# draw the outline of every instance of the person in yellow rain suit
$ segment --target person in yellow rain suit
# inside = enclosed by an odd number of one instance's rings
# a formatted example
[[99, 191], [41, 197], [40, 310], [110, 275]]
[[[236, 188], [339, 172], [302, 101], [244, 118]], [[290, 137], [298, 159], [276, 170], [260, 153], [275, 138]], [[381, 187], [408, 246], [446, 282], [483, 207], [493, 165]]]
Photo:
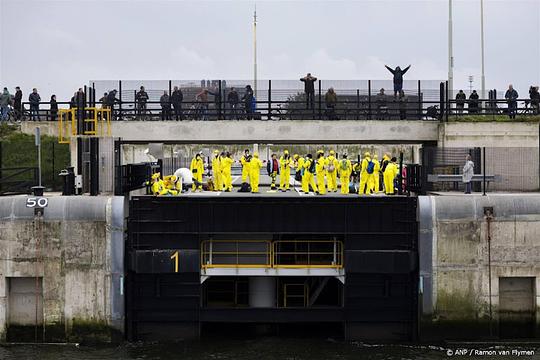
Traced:
[[327, 163], [325, 158], [324, 157], [324, 153], [318, 153], [318, 157], [316, 165], [316, 174], [318, 190], [318, 195], [322, 195], [326, 194], [326, 186], [325, 181], [326, 169]]
[[290, 157], [288, 150], [284, 150], [284, 154], [280, 157], [279, 161], [280, 167], [280, 190], [283, 191], [288, 191], [290, 186], [290, 172], [291, 168], [293, 165], [293, 163]]
[[347, 154], [343, 154], [342, 159], [339, 163], [339, 168], [338, 166], [337, 171], [339, 171], [340, 178], [341, 194], [349, 194], [349, 184], [350, 178], [352, 171], [352, 166], [351, 161], [347, 159]]
[[222, 153], [223, 156], [221, 160], [221, 168], [222, 180], [224, 184], [224, 191], [228, 192], [232, 191], [233, 187], [232, 186], [232, 179], [231, 168], [234, 161], [232, 158], [231, 154], [228, 152], [224, 154]]
[[161, 175], [159, 172], [157, 173], [152, 174], [151, 180], [151, 184], [150, 189], [151, 189], [151, 193], [156, 196], [158, 195], [162, 195], [163, 192], [166, 192], [165, 186], [162, 179], [161, 180]]
[[311, 154], [307, 154], [305, 159], [303, 163], [302, 189], [305, 194], [309, 194], [310, 185], [314, 192], [318, 192], [317, 186], [315, 182], [314, 174], [316, 173], [316, 165], [314, 160]]
[[337, 176], [339, 165], [339, 161], [336, 159], [334, 150], [330, 150], [329, 155], [326, 159], [327, 161], [327, 171], [328, 191], [331, 192], [337, 192]]
[[193, 176], [193, 180], [192, 191], [198, 191], [196, 190], [202, 191], [202, 181], [204, 170], [204, 163], [200, 153], [197, 153], [193, 159], [192, 159], [190, 167], [190, 171], [191, 171]]
[[293, 159], [294, 159], [293, 166], [295, 169], [295, 182], [298, 181], [301, 183], [301, 189], [298, 191], [303, 192], [302, 188], [304, 187], [304, 180], [303, 173], [304, 169], [303, 168], [304, 162], [304, 158], [299, 156], [298, 154], [294, 154]]
[[218, 150], [214, 150], [214, 157], [212, 160], [213, 184], [214, 182], [214, 191], [222, 191], [223, 189], [223, 185], [221, 173], [221, 158]]
[[374, 164], [371, 159], [369, 151], [364, 154], [364, 159], [362, 160], [360, 174], [360, 184], [358, 192], [360, 194], [369, 194], [371, 193], [370, 183], [371, 185], [374, 168]]
[[249, 163], [251, 159], [251, 157], [249, 149], [245, 149], [244, 152], [243, 156], [241, 157], [240, 162], [242, 166], [242, 170], [241, 177], [242, 183], [246, 183], [248, 181], [249, 173]]
[[250, 161], [249, 164], [249, 170], [250, 168], [249, 175], [251, 188], [251, 192], [254, 193], [258, 193], [260, 173], [260, 171], [263, 165], [262, 161], [259, 159], [259, 155], [258, 152], [254, 152], [253, 157]]
[[393, 195], [394, 193], [394, 180], [395, 178], [398, 173], [398, 167], [396, 163], [397, 160], [394, 156], [387, 165], [383, 173], [385, 190], [386, 195]]
[[379, 189], [380, 177], [379, 179], [380, 173], [380, 168], [381, 168], [379, 160], [378, 162], [378, 158], [377, 154], [373, 154], [373, 158], [372, 161], [374, 164], [373, 174], [371, 178], [372, 183], [370, 188], [372, 191], [372, 193], [378, 193], [380, 188]]
[[179, 192], [177, 189], [176, 185], [178, 178], [174, 175], [163, 176], [163, 188], [162, 186], [163, 191], [158, 195], [170, 195], [174, 196], [179, 194]]

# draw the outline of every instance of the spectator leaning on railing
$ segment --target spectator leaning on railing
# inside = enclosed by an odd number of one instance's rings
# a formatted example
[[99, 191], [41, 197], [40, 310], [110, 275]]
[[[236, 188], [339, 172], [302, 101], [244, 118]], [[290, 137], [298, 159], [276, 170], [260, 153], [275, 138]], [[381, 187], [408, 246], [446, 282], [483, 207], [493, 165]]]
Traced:
[[56, 98], [56, 95], [53, 94], [50, 99], [50, 119], [51, 121], [55, 121], [57, 118], [58, 110], [58, 106]]
[[233, 119], [237, 119], [238, 115], [237, 108], [238, 108], [239, 100], [239, 96], [237, 92], [234, 87], [231, 87], [231, 89], [228, 94], [227, 96], [227, 100], [230, 106], [231, 110], [231, 118]]
[[171, 106], [170, 99], [167, 91], [164, 91], [163, 95], [160, 98], [160, 103], [162, 110], [161, 120], [170, 120]]
[[458, 94], [456, 94], [456, 107], [458, 115], [462, 116], [463, 112], [466, 99], [466, 94], [462, 91], [464, 90], [459, 90]]
[[476, 91], [477, 90], [473, 90], [469, 97], [468, 112], [470, 114], [474, 114], [478, 112], [479, 106], [479, 96]]
[[147, 105], [147, 101], [149, 100], [149, 96], [145, 90], [144, 86], [140, 86], [140, 91], [136, 93], [135, 98], [137, 105], [137, 115], [139, 115], [140, 116], [143, 112], [146, 113]]
[[325, 95], [326, 114], [328, 119], [331, 120], [338, 120], [338, 118], [336, 114], [335, 109], [338, 99], [333, 87], [330, 87]]

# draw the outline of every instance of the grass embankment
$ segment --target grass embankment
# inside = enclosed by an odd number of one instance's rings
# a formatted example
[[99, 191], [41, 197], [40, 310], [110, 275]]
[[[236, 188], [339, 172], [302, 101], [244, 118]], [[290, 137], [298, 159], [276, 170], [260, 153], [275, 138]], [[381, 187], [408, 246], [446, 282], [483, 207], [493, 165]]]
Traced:
[[511, 119], [506, 115], [467, 115], [459, 116], [453, 115], [448, 118], [448, 122], [495, 122], [518, 123], [523, 122], [532, 123], [536, 123], [540, 122], [540, 115], [525, 115], [517, 115], [515, 119]]
[[[35, 145], [34, 135], [22, 134], [17, 127], [2, 124], [0, 127], [0, 133], [1, 159], [0, 168], [27, 167], [37, 167], [37, 148]], [[58, 144], [58, 138], [56, 137], [42, 135], [41, 139], [42, 159], [42, 185], [51, 190], [61, 190], [62, 186], [62, 179], [57, 175], [60, 171], [70, 164], [70, 158], [69, 145], [63, 144]], [[31, 177], [31, 173], [27, 172], [16, 178], [16, 180], [27, 180]], [[8, 176], [13, 173], [9, 171], [3, 171], [2, 177]]]

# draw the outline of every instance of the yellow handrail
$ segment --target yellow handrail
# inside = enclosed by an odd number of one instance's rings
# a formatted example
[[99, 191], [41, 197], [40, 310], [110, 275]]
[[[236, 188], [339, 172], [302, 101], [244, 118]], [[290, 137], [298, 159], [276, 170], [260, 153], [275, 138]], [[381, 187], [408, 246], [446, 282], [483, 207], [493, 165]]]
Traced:
[[[59, 142], [63, 144], [70, 144], [70, 138], [78, 135], [97, 136], [111, 136], [111, 108], [102, 108], [88, 107], [83, 110], [91, 115], [83, 121], [91, 124], [90, 129], [84, 130], [83, 134], [78, 134], [77, 125], [77, 118], [78, 110], [77, 108], [63, 109], [58, 110]], [[70, 137], [65, 136], [70, 133]], [[104, 131], [104, 127], [106, 127], [106, 131]]]
[[[258, 240], [206, 240], [201, 242], [201, 265], [202, 269], [213, 268], [327, 268], [339, 269], [343, 268], [344, 250], [343, 242], [335, 240], [280, 240], [276, 241]], [[285, 244], [303, 245], [307, 249], [281, 249]], [[255, 244], [255, 248], [248, 248], [239, 244]], [[327, 244], [328, 250], [320, 249], [320, 244]], [[314, 251], [310, 251], [312, 245], [319, 245]], [[287, 259], [288, 256], [295, 259]], [[262, 249], [257, 248], [258, 244]]]

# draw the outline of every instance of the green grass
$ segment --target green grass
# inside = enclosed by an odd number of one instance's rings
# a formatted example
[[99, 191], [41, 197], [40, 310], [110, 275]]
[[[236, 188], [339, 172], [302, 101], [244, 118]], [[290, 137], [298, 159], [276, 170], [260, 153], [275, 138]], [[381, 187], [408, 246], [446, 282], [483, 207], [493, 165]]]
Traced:
[[448, 118], [448, 122], [506, 122], [513, 123], [526, 122], [530, 122], [534, 123], [540, 122], [540, 115], [517, 115], [515, 119], [511, 119], [506, 115], [467, 115], [459, 116], [453, 115]]
[[[35, 143], [34, 136], [21, 133], [17, 127], [1, 124], [0, 129], [1, 163], [1, 168], [24, 167], [37, 167], [37, 150]], [[57, 137], [48, 136], [42, 135], [42, 183], [48, 190], [61, 190], [62, 186], [62, 179], [57, 175], [60, 171], [70, 164], [70, 160], [69, 145], [63, 144], [58, 144]], [[24, 180], [30, 178], [30, 173], [26, 173], [17, 178], [17, 180]], [[5, 171], [3, 176], [9, 175], [9, 172]]]

